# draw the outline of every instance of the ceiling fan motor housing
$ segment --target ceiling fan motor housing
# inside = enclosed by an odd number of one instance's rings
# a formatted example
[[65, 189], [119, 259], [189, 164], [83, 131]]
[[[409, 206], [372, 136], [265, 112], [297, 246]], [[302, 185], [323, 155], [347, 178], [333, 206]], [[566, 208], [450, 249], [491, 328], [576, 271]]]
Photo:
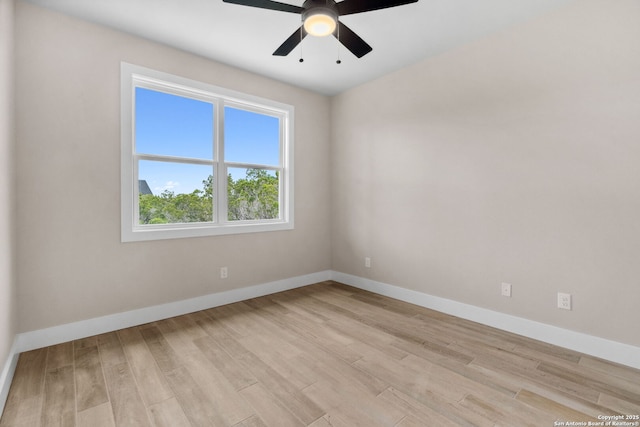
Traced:
[[322, 0], [306, 0], [303, 5], [304, 10], [301, 14], [305, 29], [309, 33], [318, 36], [325, 36], [334, 32], [338, 21], [338, 12], [336, 4], [333, 0], [326, 1]]
[[332, 0], [305, 0], [302, 6], [304, 10], [302, 13], [303, 21], [308, 13], [318, 11], [323, 9], [333, 16], [337, 19], [338, 15], [338, 10], [336, 2]]

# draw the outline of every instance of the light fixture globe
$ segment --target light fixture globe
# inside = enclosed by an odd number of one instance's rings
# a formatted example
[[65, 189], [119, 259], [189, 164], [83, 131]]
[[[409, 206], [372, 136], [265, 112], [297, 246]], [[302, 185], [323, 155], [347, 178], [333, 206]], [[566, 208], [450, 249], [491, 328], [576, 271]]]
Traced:
[[337, 24], [337, 13], [333, 10], [329, 8], [320, 7], [316, 7], [309, 10], [304, 14], [303, 12], [304, 28], [307, 33], [314, 36], [321, 37], [327, 36], [335, 32]]

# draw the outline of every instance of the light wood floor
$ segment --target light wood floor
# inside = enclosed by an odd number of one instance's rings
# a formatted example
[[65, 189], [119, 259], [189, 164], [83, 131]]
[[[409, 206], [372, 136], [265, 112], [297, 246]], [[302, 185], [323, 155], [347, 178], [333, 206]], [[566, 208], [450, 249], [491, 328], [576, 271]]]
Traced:
[[554, 426], [555, 421], [597, 421], [598, 415], [640, 415], [640, 371], [624, 367], [329, 281], [310, 286], [21, 354], [0, 426], [274, 426], [352, 427], [357, 426]]

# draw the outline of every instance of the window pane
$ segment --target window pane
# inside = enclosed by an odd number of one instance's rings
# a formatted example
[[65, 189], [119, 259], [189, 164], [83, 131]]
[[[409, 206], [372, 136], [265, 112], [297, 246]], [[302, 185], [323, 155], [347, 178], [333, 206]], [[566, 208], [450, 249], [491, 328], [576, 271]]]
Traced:
[[225, 144], [225, 161], [243, 163], [276, 166], [280, 166], [280, 126], [279, 119], [275, 117], [225, 106], [225, 121], [224, 126]]
[[139, 224], [151, 224], [209, 222], [213, 221], [213, 170], [212, 166], [140, 160], [139, 165]]
[[252, 169], [228, 168], [228, 220], [232, 221], [247, 220], [252, 220], [275, 219], [279, 218], [279, 174], [275, 171], [260, 169]]
[[174, 156], [205, 159], [213, 159], [213, 104], [179, 96], [137, 87], [135, 105], [135, 153]]

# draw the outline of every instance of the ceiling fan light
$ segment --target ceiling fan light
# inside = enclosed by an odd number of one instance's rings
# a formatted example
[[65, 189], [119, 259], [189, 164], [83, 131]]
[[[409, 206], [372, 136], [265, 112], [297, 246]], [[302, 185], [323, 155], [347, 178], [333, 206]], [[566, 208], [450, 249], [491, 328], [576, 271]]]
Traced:
[[334, 32], [337, 24], [335, 17], [328, 14], [324, 12], [317, 12], [319, 13], [312, 14], [306, 17], [304, 21], [304, 28], [307, 33], [311, 35], [321, 37], [330, 35]]

